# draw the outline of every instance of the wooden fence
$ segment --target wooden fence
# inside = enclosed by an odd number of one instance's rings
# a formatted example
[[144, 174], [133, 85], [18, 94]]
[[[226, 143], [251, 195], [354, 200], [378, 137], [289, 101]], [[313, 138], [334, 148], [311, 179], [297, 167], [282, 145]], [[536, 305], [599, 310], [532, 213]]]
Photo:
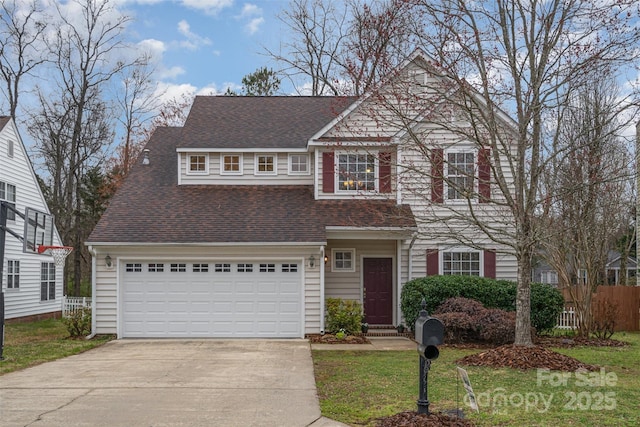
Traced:
[[[616, 308], [616, 316], [615, 331], [640, 331], [640, 287], [636, 286], [598, 286], [592, 298], [592, 309], [595, 309], [596, 304], [601, 301]], [[564, 296], [566, 304], [565, 310], [561, 315], [558, 324], [559, 328], [569, 329], [575, 326], [577, 320], [574, 307], [575, 303], [572, 298], [569, 289], [561, 289]], [[575, 294], [584, 295], [583, 289], [579, 289]]]

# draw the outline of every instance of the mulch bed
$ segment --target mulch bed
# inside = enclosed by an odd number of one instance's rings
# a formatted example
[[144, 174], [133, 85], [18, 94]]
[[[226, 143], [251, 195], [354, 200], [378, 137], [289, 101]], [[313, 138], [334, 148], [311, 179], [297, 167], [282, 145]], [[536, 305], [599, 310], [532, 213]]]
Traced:
[[365, 336], [361, 335], [349, 335], [341, 339], [332, 334], [326, 334], [322, 335], [318, 334], [311, 335], [307, 335], [307, 339], [309, 339], [310, 343], [331, 344], [369, 344], [370, 342]]
[[469, 420], [436, 413], [424, 414], [419, 414], [415, 412], [406, 411], [408, 412], [402, 412], [392, 416], [378, 419], [376, 426], [379, 427], [434, 427], [438, 426], [451, 427], [472, 427], [476, 425]]
[[574, 358], [558, 353], [541, 346], [526, 347], [510, 345], [505, 345], [476, 354], [469, 355], [458, 360], [455, 362], [463, 365], [474, 366], [483, 366], [495, 368], [507, 367], [520, 370], [525, 370], [541, 368], [545, 368], [551, 370], [572, 372], [577, 370], [596, 371], [601, 369], [597, 366], [583, 363]]

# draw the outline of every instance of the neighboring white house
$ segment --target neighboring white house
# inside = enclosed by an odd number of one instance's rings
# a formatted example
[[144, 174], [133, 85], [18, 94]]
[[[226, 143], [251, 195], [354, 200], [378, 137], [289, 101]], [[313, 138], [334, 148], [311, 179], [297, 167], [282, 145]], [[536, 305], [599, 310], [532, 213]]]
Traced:
[[[2, 280], [2, 289], [5, 294], [5, 318], [9, 319], [52, 316], [60, 313], [63, 293], [63, 270], [55, 266], [53, 258], [47, 255], [23, 253], [23, 243], [7, 231], [5, 247]], [[14, 121], [9, 117], [0, 117], [0, 200], [8, 202], [19, 212], [24, 213], [27, 207], [43, 212], [50, 213], [37, 181], [35, 173]], [[24, 219], [10, 211], [6, 227], [22, 237], [24, 232]], [[60, 239], [56, 230], [53, 237], [55, 245], [60, 245]]]
[[[372, 325], [394, 326], [402, 322], [400, 299], [402, 287], [408, 280], [430, 274], [468, 274], [514, 280], [517, 272], [516, 260], [480, 236], [473, 247], [464, 247], [452, 239], [428, 239], [417, 233], [439, 225], [416, 220], [428, 209], [435, 215], [446, 213], [445, 204], [461, 203], [457, 194], [436, 178], [427, 183], [411, 177], [412, 167], [436, 171], [430, 175], [452, 178], [453, 169], [442, 166], [460, 161], [473, 173], [469, 185], [478, 196], [475, 204], [499, 194], [491, 180], [488, 153], [451, 138], [433, 138], [431, 159], [426, 159], [407, 143], [407, 133], [400, 123], [374, 123], [365, 110], [375, 107], [375, 99], [339, 97], [253, 97], [197, 96], [182, 128], [159, 128], [87, 241], [93, 260], [93, 333], [132, 337], [297, 337], [324, 332], [325, 299], [332, 297], [362, 302], [365, 321]], [[423, 54], [417, 52], [399, 69], [404, 75], [411, 76]], [[509, 218], [488, 217], [507, 223]], [[493, 215], [487, 202], [485, 214]]]

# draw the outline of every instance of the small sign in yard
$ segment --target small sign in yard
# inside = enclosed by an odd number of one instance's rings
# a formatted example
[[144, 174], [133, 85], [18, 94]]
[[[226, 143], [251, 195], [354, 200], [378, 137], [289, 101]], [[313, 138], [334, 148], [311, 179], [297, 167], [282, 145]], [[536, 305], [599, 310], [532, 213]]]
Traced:
[[475, 396], [467, 373], [465, 369], [458, 367], [457, 366], [457, 370], [468, 396], [469, 400], [470, 407], [477, 412], [479, 412], [479, 410]]

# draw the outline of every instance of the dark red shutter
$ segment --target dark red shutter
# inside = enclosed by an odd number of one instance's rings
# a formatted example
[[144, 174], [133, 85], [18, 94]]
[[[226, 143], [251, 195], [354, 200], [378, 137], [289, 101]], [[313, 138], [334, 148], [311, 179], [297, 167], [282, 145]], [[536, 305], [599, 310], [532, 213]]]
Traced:
[[496, 277], [496, 254], [495, 250], [484, 250], [484, 277], [495, 279]]
[[426, 253], [426, 272], [428, 276], [433, 275], [439, 275], [439, 253], [437, 249], [428, 249]]
[[441, 203], [444, 201], [443, 193], [444, 189], [444, 149], [433, 149], [431, 153], [431, 175], [432, 173], [431, 198], [432, 202]]
[[391, 152], [381, 152], [379, 155], [379, 193], [391, 193]]
[[479, 150], [478, 159], [478, 181], [479, 203], [485, 203], [489, 202], [491, 197], [490, 180], [491, 178], [490, 149], [483, 148]]
[[335, 191], [334, 181], [335, 177], [334, 172], [334, 152], [323, 152], [323, 169], [322, 178], [323, 182], [322, 185], [323, 193], [334, 193]]

